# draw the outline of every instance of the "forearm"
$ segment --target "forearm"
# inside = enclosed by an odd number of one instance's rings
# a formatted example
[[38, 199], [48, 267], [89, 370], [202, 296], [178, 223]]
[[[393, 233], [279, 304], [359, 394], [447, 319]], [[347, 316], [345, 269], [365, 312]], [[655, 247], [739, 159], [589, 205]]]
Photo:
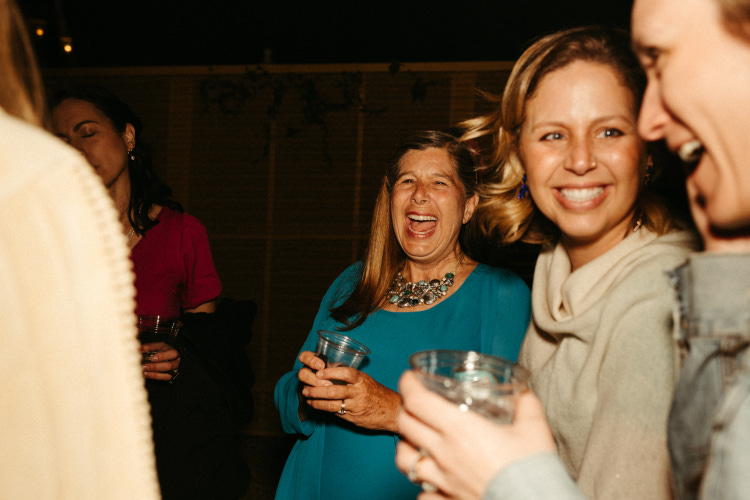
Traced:
[[481, 500], [583, 500], [585, 497], [570, 476], [555, 452], [541, 452], [510, 464], [494, 476]]

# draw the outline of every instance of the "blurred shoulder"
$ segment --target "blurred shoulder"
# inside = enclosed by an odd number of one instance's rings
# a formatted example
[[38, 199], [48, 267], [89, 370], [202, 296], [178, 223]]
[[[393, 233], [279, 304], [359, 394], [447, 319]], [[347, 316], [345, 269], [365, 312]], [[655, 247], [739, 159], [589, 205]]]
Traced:
[[50, 133], [38, 127], [10, 115], [0, 108], [0, 176], [4, 182], [11, 179], [37, 175], [42, 172], [69, 164], [87, 164], [81, 154]]
[[693, 231], [681, 230], [668, 233], [657, 237], [642, 248], [643, 258], [642, 266], [647, 267], [675, 267], [682, 264], [692, 253], [698, 251], [700, 247], [700, 241], [698, 236]]
[[491, 282], [510, 286], [528, 288], [525, 283], [519, 275], [509, 269], [505, 268], [490, 266], [479, 262], [472, 274], [475, 278]]

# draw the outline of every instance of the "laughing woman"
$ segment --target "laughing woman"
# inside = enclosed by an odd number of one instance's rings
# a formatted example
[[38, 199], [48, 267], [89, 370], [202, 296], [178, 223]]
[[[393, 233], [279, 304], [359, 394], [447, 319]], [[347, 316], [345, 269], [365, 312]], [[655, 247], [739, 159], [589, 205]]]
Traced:
[[[334, 282], [324, 298], [309, 335], [291, 372], [284, 375], [276, 385], [275, 398], [285, 432], [300, 435], [285, 466], [276, 495], [276, 499], [414, 499], [419, 490], [395, 468], [396, 420], [401, 400], [396, 388], [399, 375], [408, 368], [408, 356], [417, 350], [442, 348], [475, 350], [515, 360], [530, 317], [529, 290], [520, 278], [513, 273], [479, 264], [468, 255], [466, 241], [477, 202], [473, 156], [453, 135], [427, 131], [398, 148], [389, 163], [375, 208], [366, 260], [351, 266]], [[314, 355], [318, 330], [340, 330], [372, 349], [359, 371], [352, 368], [325, 368], [325, 363]], [[415, 283], [439, 279], [446, 288], [426, 292], [422, 301], [403, 299], [402, 293]], [[331, 379], [344, 380], [347, 385], [333, 385]]]

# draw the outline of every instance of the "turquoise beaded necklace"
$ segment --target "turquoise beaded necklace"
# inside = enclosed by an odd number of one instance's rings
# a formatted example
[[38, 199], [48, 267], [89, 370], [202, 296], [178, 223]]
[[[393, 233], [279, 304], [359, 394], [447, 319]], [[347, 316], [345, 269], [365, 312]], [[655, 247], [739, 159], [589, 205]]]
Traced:
[[412, 307], [422, 304], [430, 305], [446, 295], [448, 288], [452, 286], [454, 282], [455, 273], [460, 265], [462, 260], [461, 254], [453, 271], [446, 273], [443, 279], [422, 280], [418, 282], [406, 282], [402, 275], [400, 269], [396, 274], [393, 279], [386, 294], [386, 297], [389, 303], [394, 304], [401, 308]]

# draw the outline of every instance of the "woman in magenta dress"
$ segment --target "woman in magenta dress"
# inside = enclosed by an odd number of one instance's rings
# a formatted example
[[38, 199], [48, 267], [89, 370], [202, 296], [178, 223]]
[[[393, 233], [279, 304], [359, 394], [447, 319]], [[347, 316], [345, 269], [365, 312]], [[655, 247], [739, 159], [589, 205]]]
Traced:
[[[131, 252], [136, 288], [136, 314], [183, 318], [186, 323], [181, 336], [183, 340], [196, 331], [189, 328], [188, 317], [195, 326], [196, 316], [184, 313], [214, 313], [221, 287], [210, 250], [206, 229], [196, 218], [184, 213], [181, 206], [171, 199], [171, 189], [161, 182], [151, 166], [149, 149], [140, 141], [141, 123], [128, 106], [106, 89], [94, 87], [78, 87], [56, 94], [52, 101], [52, 128], [54, 133], [82, 153], [103, 181], [117, 209]], [[157, 468], [162, 495], [164, 499], [207, 498], [209, 488], [211, 498], [238, 498], [238, 493], [249, 481], [247, 467], [232, 447], [231, 424], [222, 415], [223, 409], [214, 395], [215, 388], [198, 361], [197, 352], [182, 350], [182, 362], [178, 349], [146, 344], [141, 351], [169, 348], [154, 355], [142, 366], [150, 401]], [[230, 476], [237, 489], [224, 495], [221, 485]], [[232, 468], [223, 464], [237, 464]]]
[[[171, 189], [159, 180], [151, 165], [149, 148], [140, 142], [141, 122], [128, 106], [106, 89], [95, 87], [79, 87], [56, 93], [51, 102], [53, 132], [81, 152], [102, 179], [114, 202], [127, 237], [136, 276], [136, 314], [178, 317], [185, 312], [214, 312], [221, 285], [212, 259], [205, 227], [195, 218], [182, 212], [182, 207], [171, 199]], [[169, 381], [178, 373], [179, 353], [172, 349], [152, 356], [151, 363], [143, 364], [144, 376], [149, 379]]]

